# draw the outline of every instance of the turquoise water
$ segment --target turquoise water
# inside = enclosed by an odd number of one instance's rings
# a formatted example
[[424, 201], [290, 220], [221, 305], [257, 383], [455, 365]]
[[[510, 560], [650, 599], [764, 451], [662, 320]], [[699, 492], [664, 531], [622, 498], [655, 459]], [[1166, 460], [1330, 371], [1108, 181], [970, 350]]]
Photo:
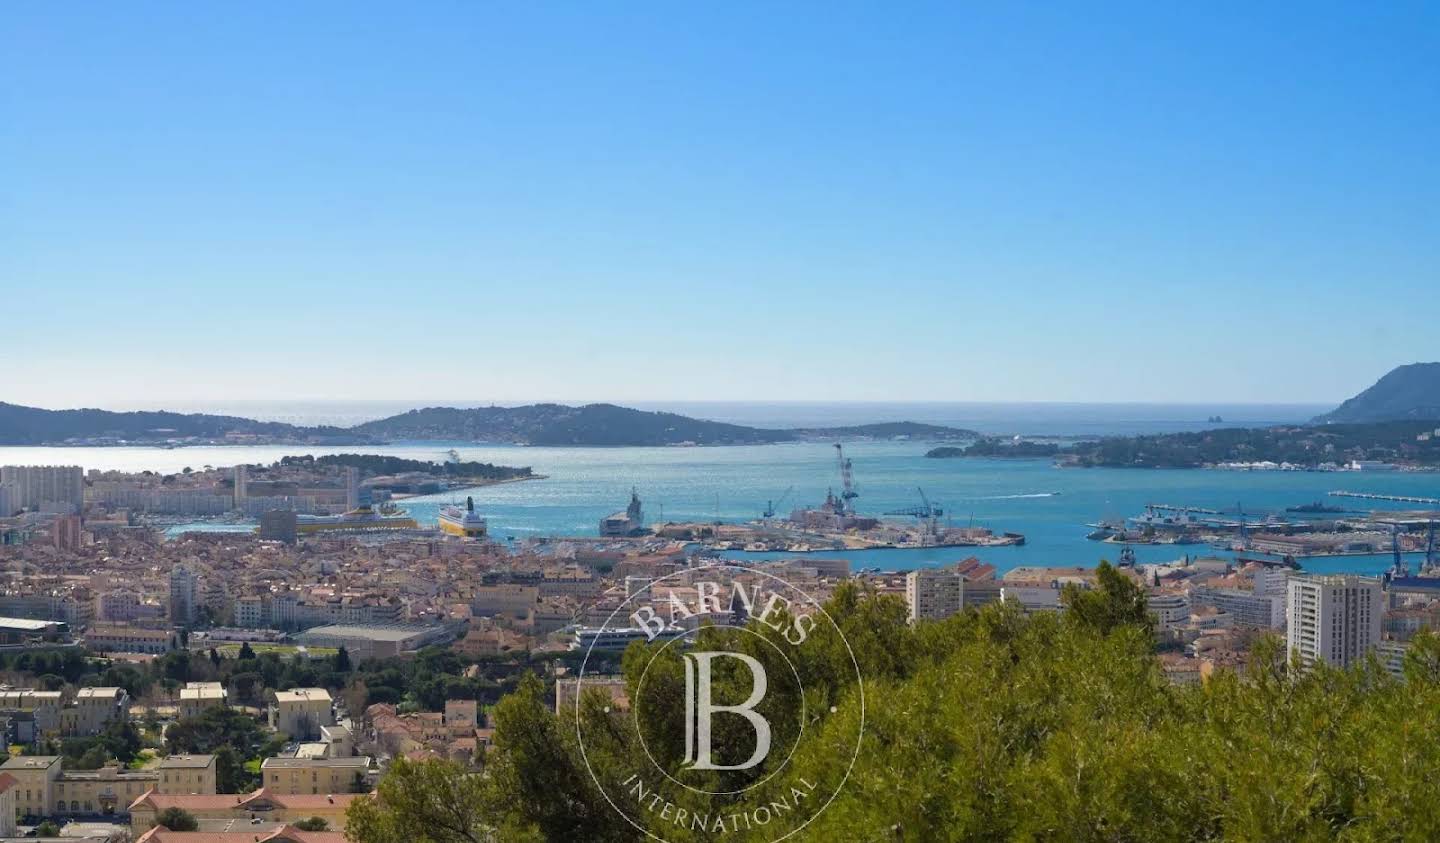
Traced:
[[[972, 523], [1027, 535], [1028, 545], [1016, 548], [865, 551], [846, 553], [853, 565], [904, 569], [947, 562], [973, 554], [1003, 570], [1019, 565], [1091, 565], [1119, 549], [1085, 540], [1087, 522], [1137, 514], [1150, 501], [1221, 509], [1243, 504], [1248, 511], [1278, 509], [1320, 499], [1333, 488], [1440, 498], [1440, 473], [1250, 473], [1195, 470], [1055, 469], [1048, 461], [934, 460], [923, 456], [930, 442], [847, 443], [859, 489], [858, 509], [869, 514], [919, 504], [918, 486], [946, 509], [953, 524]], [[839, 482], [833, 446], [821, 443], [711, 448], [537, 448], [449, 443], [399, 443], [364, 451], [439, 461], [454, 446], [464, 459], [530, 466], [548, 478], [471, 490], [496, 536], [595, 535], [598, 518], [624, 506], [633, 485], [644, 499], [647, 519], [744, 521], [758, 517], [767, 502], [794, 488], [779, 510], [818, 503]], [[156, 448], [0, 448], [0, 464], [79, 464], [87, 468], [175, 472], [182, 468], [272, 462], [287, 454], [353, 451], [357, 448], [218, 447]], [[1389, 565], [1388, 556], [1307, 560], [1310, 570], [1377, 572]], [[1210, 550], [1203, 546], [1141, 546], [1136, 552], [1143, 561], [1164, 561]], [[410, 500], [404, 505], [423, 521], [433, 521], [440, 506], [466, 493]], [[1089, 421], [1078, 417], [1052, 424], [1115, 424], [1118, 420]], [[813, 410], [789, 408], [789, 419]], [[1178, 416], [1173, 409], [1154, 415]], [[742, 555], [761, 559], [777, 554]]]

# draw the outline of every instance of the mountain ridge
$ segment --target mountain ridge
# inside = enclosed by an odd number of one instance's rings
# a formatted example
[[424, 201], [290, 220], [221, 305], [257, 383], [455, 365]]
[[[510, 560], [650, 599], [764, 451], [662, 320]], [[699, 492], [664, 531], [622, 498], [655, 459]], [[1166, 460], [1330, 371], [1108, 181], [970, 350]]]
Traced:
[[91, 444], [163, 444], [186, 440], [205, 442], [261, 441], [272, 444], [375, 444], [397, 439], [471, 441], [548, 446], [620, 447], [628, 446], [766, 444], [824, 438], [880, 438], [921, 437], [945, 440], [974, 439], [980, 435], [971, 430], [911, 422], [882, 422], [877, 424], [786, 429], [754, 427], [600, 403], [575, 406], [547, 403], [510, 407], [491, 406], [475, 408], [427, 407], [345, 428], [329, 426], [306, 427], [280, 422], [265, 422], [234, 416], [148, 411], [119, 412], [96, 409], [49, 410], [0, 402], [0, 445]]
[[1343, 402], [1331, 412], [1315, 417], [1312, 421], [1317, 424], [1362, 423], [1398, 421], [1440, 420], [1440, 362], [1418, 362], [1395, 367], [1366, 389]]

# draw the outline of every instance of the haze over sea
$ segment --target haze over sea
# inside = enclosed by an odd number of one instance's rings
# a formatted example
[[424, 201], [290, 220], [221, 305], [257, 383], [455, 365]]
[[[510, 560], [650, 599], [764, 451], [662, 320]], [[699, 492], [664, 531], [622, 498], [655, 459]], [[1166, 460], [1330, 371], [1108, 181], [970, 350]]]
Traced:
[[[440, 442], [397, 442], [386, 446], [327, 448], [293, 446], [154, 448], [0, 448], [0, 464], [81, 464], [84, 468], [174, 471], [190, 466], [268, 463], [290, 454], [363, 451], [439, 461], [454, 447], [463, 459], [532, 467], [547, 479], [487, 487], [470, 491], [497, 538], [549, 535], [595, 535], [598, 518], [623, 506], [633, 486], [645, 501], [647, 520], [756, 519], [769, 499], [784, 513], [796, 506], [817, 504], [838, 480], [833, 449], [823, 442], [704, 448], [549, 448]], [[1087, 522], [1138, 514], [1150, 502], [1225, 509], [1240, 503], [1249, 511], [1276, 510], [1321, 499], [1333, 489], [1440, 498], [1440, 475], [1433, 473], [1344, 473], [1123, 469], [1057, 469], [1047, 460], [927, 459], [927, 441], [847, 442], [861, 496], [857, 507], [868, 515], [919, 504], [919, 488], [944, 507], [953, 524], [973, 523], [1027, 535], [1027, 544], [1019, 548], [884, 550], [821, 554], [851, 558], [852, 565], [904, 569], [946, 563], [973, 554], [1005, 571], [1017, 565], [1094, 565], [1099, 558], [1114, 558], [1120, 548], [1085, 540]], [[1086, 436], [1198, 430], [1217, 426], [1206, 419], [1219, 415], [1227, 426], [1303, 422], [1330, 407], [1317, 405], [1133, 404], [821, 403], [672, 402], [632, 405], [757, 426], [796, 427], [907, 420], [964, 427], [995, 435]], [[166, 404], [164, 409], [231, 414], [303, 424], [352, 424], [422, 406], [476, 406], [475, 401], [387, 402], [254, 402]], [[1389, 565], [1388, 555], [1305, 560], [1307, 570], [1375, 573]], [[1141, 561], [1166, 561], [1211, 550], [1203, 546], [1137, 546]], [[432, 521], [439, 507], [466, 493], [412, 499], [403, 505], [423, 522]], [[770, 558], [785, 554], [735, 554], [748, 558]]]

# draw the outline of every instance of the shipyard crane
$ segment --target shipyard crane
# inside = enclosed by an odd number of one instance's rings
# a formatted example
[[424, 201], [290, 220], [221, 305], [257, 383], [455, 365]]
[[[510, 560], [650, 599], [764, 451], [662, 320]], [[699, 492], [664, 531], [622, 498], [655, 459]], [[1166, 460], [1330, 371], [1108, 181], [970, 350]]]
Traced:
[[1392, 524], [1392, 540], [1393, 562], [1390, 574], [1391, 578], [1399, 578], [1408, 577], [1410, 573], [1408, 568], [1403, 559], [1400, 540], [1401, 529], [1399, 524]]
[[1436, 568], [1436, 530], [1437, 522], [1432, 520], [1428, 524], [1428, 532], [1426, 554], [1421, 569], [1421, 574], [1434, 575]]
[[777, 508], [785, 502], [794, 490], [794, 485], [787, 488], [777, 499], [771, 500], [767, 500], [767, 504], [763, 514], [763, 518], [770, 519], [775, 517]]
[[854, 510], [853, 500], [859, 496], [854, 487], [852, 465], [851, 460], [845, 457], [842, 445], [836, 442], [837, 460], [842, 482], [842, 492], [840, 496], [840, 515], [854, 515]]
[[925, 525], [928, 535], [938, 535], [938, 518], [944, 514], [943, 508], [937, 504], [932, 503], [924, 492], [922, 488], [916, 487], [923, 505], [916, 507], [908, 507], [885, 512], [886, 515], [901, 515], [914, 517]]

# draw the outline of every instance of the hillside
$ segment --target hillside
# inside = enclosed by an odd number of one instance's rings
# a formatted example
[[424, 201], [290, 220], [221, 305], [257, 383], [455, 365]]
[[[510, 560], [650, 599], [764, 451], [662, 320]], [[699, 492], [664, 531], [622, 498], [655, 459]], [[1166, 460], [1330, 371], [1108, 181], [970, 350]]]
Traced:
[[1058, 454], [1072, 465], [1127, 467], [1188, 468], [1224, 462], [1286, 462], [1307, 467], [1360, 459], [1428, 466], [1440, 465], [1440, 438], [1433, 437], [1436, 422], [1401, 421], [1366, 424], [1339, 424], [1320, 426], [1284, 426], [1258, 429], [1230, 428], [1196, 432], [1106, 438], [1078, 443]]
[[469, 440], [551, 446], [625, 446], [765, 444], [827, 438], [915, 438], [960, 439], [977, 437], [972, 431], [910, 422], [899, 422], [829, 428], [769, 429], [692, 418], [672, 413], [644, 411], [607, 404], [593, 404], [576, 407], [554, 404], [540, 404], [517, 407], [451, 408], [426, 408], [359, 425], [355, 432], [388, 439]]
[[239, 441], [278, 444], [370, 444], [398, 440], [471, 441], [553, 446], [628, 446], [765, 444], [816, 439], [878, 438], [973, 439], [979, 436], [972, 431], [914, 422], [892, 422], [831, 428], [767, 429], [687, 417], [673, 413], [644, 411], [607, 404], [593, 404], [576, 407], [554, 404], [460, 409], [444, 407], [419, 409], [349, 428], [307, 427], [228, 416], [163, 412], [115, 412], [95, 409], [50, 410], [0, 403], [0, 445], [81, 444], [160, 444], [179, 441], [189, 444]]
[[1344, 402], [1334, 410], [1315, 419], [1316, 423], [1360, 423], [1407, 420], [1440, 420], [1440, 362], [1410, 364], [1395, 368], [1370, 387]]
[[217, 441], [233, 435], [257, 438], [266, 442], [288, 443], [359, 444], [369, 442], [368, 438], [344, 429], [331, 427], [304, 428], [278, 422], [262, 422], [230, 416], [165, 412], [117, 412], [95, 409], [49, 410], [0, 402], [0, 445], [27, 445], [58, 444], [73, 441], [123, 441], [136, 444], [154, 444], [183, 439]]

